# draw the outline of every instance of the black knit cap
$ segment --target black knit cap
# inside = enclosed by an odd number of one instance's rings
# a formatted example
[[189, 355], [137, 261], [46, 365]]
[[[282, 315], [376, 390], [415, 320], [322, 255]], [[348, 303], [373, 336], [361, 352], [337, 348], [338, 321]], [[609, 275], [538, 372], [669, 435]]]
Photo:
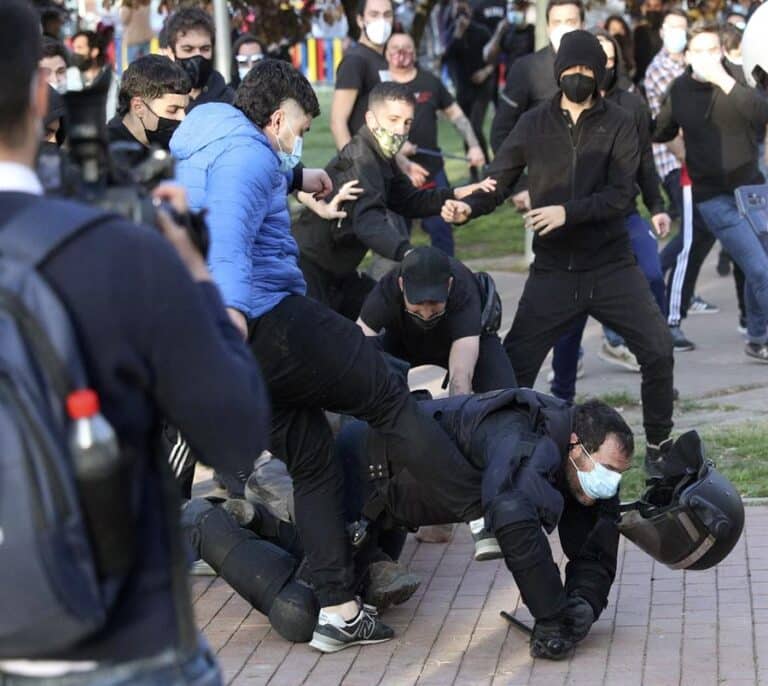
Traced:
[[582, 30], [576, 30], [566, 33], [562, 38], [555, 59], [554, 67], [556, 80], [559, 85], [562, 72], [569, 68], [576, 66], [586, 66], [592, 70], [597, 84], [601, 84], [603, 80], [606, 66], [606, 55], [599, 41], [592, 33]]

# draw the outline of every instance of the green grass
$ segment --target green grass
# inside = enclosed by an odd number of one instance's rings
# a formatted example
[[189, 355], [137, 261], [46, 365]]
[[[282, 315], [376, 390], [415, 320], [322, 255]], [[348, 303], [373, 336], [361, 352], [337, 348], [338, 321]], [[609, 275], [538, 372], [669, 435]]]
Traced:
[[[522, 217], [509, 205], [504, 205], [491, 214], [481, 217], [454, 229], [457, 256], [460, 260], [495, 257], [523, 252], [524, 234]], [[324, 167], [336, 153], [329, 125], [329, 116], [332, 91], [328, 88], [319, 88], [317, 92], [322, 114], [314, 120], [310, 131], [305, 138], [305, 147], [302, 160], [307, 167]], [[450, 122], [439, 120], [439, 143], [444, 152], [457, 155], [463, 155], [463, 146], [461, 138]], [[445, 165], [448, 178], [453, 185], [461, 185], [468, 182], [468, 167], [459, 160], [447, 159]], [[413, 243], [419, 245], [428, 244], [430, 238], [417, 227], [413, 234]], [[485, 126], [489, 132], [491, 111]]]
[[[729, 478], [743, 497], [768, 497], [768, 427], [764, 424], [748, 423], [727, 428], [702, 432], [707, 458], [714, 461], [719, 471]], [[644, 477], [643, 465], [645, 450], [645, 444], [638, 441], [633, 467], [622, 479], [621, 492], [622, 501], [636, 499], [644, 489]]]

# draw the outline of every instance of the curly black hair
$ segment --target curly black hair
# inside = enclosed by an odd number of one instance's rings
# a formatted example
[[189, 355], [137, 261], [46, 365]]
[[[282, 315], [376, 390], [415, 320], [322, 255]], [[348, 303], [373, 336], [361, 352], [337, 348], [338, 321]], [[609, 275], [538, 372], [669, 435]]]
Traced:
[[197, 7], [189, 7], [180, 9], [172, 14], [168, 19], [162, 30], [162, 39], [163, 47], [168, 47], [175, 52], [175, 46], [180, 36], [192, 30], [201, 30], [207, 32], [211, 37], [212, 44], [215, 44], [215, 26], [211, 17], [208, 13]]
[[169, 93], [187, 95], [191, 88], [191, 82], [185, 71], [176, 63], [164, 56], [158, 55], [146, 55], [132, 62], [124, 73], [120, 85], [118, 97], [117, 113], [122, 117], [129, 111], [131, 98], [139, 96], [146, 101], [155, 99]]
[[576, 404], [574, 408], [572, 429], [586, 449], [590, 452], [598, 450], [608, 435], [613, 435], [624, 455], [631, 459], [634, 452], [634, 441], [633, 432], [622, 417], [616, 410], [600, 400], [594, 399], [589, 399], [583, 403]]
[[290, 64], [282, 60], [264, 59], [255, 65], [242, 81], [236, 92], [234, 106], [239, 109], [253, 122], [260, 127], [264, 127], [268, 122], [272, 114], [288, 99], [294, 99], [305, 113], [314, 118], [320, 114], [320, 107], [315, 92], [307, 79]]

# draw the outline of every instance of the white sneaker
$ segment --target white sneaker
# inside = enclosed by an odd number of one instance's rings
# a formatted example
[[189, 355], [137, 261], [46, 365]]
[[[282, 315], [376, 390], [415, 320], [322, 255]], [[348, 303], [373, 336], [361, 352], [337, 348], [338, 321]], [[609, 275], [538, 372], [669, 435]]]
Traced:
[[218, 576], [217, 572], [206, 562], [200, 558], [193, 563], [188, 572], [190, 576]]
[[598, 356], [602, 360], [631, 371], [636, 372], [640, 372], [640, 366], [634, 354], [623, 344], [615, 346], [611, 345], [605, 338], [600, 349]]

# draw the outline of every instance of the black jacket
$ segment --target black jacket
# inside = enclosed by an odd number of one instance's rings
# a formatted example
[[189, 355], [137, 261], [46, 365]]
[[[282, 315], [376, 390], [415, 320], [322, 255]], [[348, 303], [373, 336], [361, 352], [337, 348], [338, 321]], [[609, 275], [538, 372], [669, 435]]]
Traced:
[[[193, 283], [174, 250], [157, 232], [119, 219], [87, 230], [60, 248], [42, 265], [41, 272], [69, 311], [91, 384], [100, 397], [102, 413], [114, 429], [120, 442], [134, 458], [132, 487], [139, 503], [137, 523], [137, 560], [103, 629], [62, 655], [49, 655], [47, 659], [88, 660], [119, 662], [149, 657], [173, 646], [178, 640], [171, 587], [167, 509], [156, 448], [161, 421], [166, 417], [179, 426], [194, 452], [203, 462], [226, 472], [251, 469], [253, 458], [268, 444], [269, 402], [256, 362], [227, 316], [215, 285]], [[32, 194], [0, 192], [0, 226], [38, 200]]]
[[602, 98], [581, 115], [575, 126], [570, 127], [570, 117], [560, 109], [560, 92], [549, 101], [524, 114], [504, 143], [488, 170], [488, 174], [497, 180], [496, 193], [475, 192], [466, 200], [473, 210], [472, 216], [489, 213], [507, 197], [527, 166], [532, 208], [563, 204], [566, 212], [566, 224], [544, 236], [534, 237], [535, 265], [544, 268], [582, 271], [625, 259], [632, 259], [628, 235], [624, 223], [625, 214], [635, 195], [635, 181], [640, 157], [638, 135], [633, 115], [622, 108]]
[[[605, 93], [606, 100], [615, 103], [632, 114], [638, 134], [640, 154], [640, 162], [637, 174], [637, 184], [641, 192], [644, 204], [652, 215], [665, 211], [665, 204], [660, 189], [660, 182], [655, 166], [651, 141], [652, 125], [652, 117], [646, 102], [637, 94], [615, 86]], [[637, 212], [636, 202], [633, 201], [629, 213]]]
[[[561, 610], [568, 594], [578, 594], [589, 602], [597, 617], [604, 608], [615, 576], [617, 558], [619, 502], [618, 496], [591, 506], [581, 505], [572, 494], [565, 477], [565, 464], [572, 424], [572, 410], [561, 400], [527, 389], [512, 389], [419, 402], [420, 409], [435, 418], [468, 461], [483, 472], [481, 494], [468, 484], [466, 496], [468, 504], [481, 498], [487, 526], [497, 535], [508, 566], [513, 573], [524, 600], [536, 618], [546, 617]], [[419, 516], [433, 514], [427, 484], [417, 484], [406, 470], [395, 475], [388, 490], [395, 520], [402, 513], [408, 513], [412, 520], [403, 522], [411, 527], [437, 520], [418, 521]], [[563, 548], [569, 560], [564, 586], [552, 556], [544, 531], [552, 533], [556, 527], [559, 531]], [[398, 464], [396, 448], [377, 433], [369, 432], [363, 459], [380, 454], [382, 439], [390, 464]]]
[[234, 100], [235, 92], [225, 81], [223, 77], [218, 71], [213, 70], [206, 84], [196, 99], [191, 99], [187, 107], [187, 114], [196, 106], [212, 102], [220, 102], [228, 104], [232, 104]]
[[490, 140], [493, 151], [497, 152], [519, 119], [521, 115], [545, 101], [550, 100], [559, 90], [554, 74], [554, 65], [555, 53], [550, 44], [536, 52], [517, 59], [507, 72], [505, 89], [499, 95], [497, 110], [492, 123]]
[[685, 139], [686, 163], [692, 183], [694, 201], [701, 202], [718, 195], [731, 194], [738, 186], [762, 183], [764, 179], [759, 170], [759, 142], [763, 139], [768, 121], [768, 101], [756, 91], [737, 82], [728, 96], [719, 87], [693, 79], [690, 68], [671, 84], [656, 120], [656, 128], [653, 138], [654, 142], [666, 142], [673, 139], [681, 128]]
[[369, 129], [365, 125], [326, 167], [336, 190], [349, 180], [357, 179], [364, 191], [355, 202], [345, 204], [348, 215], [345, 219], [328, 221], [305, 209], [293, 226], [293, 233], [303, 257], [331, 273], [340, 276], [354, 272], [369, 249], [389, 259], [400, 261], [410, 244], [402, 217], [410, 219], [438, 215], [445, 200], [454, 197], [451, 189], [417, 190], [408, 177], [400, 171], [395, 160], [383, 157]]

